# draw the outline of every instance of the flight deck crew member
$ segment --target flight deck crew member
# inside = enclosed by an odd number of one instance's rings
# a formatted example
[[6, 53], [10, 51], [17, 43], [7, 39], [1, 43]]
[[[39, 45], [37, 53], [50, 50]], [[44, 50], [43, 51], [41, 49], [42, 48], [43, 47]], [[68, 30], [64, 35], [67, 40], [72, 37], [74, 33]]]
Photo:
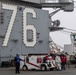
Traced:
[[66, 55], [66, 67], [70, 68], [70, 56], [67, 52]]
[[19, 54], [20, 53], [16, 54], [16, 56], [14, 60], [15, 62], [15, 72], [16, 74], [21, 72], [19, 71], [20, 67], [20, 59]]
[[61, 60], [62, 70], [65, 70], [66, 61], [66, 57], [63, 53], [61, 56]]
[[59, 55], [57, 54], [56, 53], [55, 61], [57, 70], [61, 71], [61, 59]]

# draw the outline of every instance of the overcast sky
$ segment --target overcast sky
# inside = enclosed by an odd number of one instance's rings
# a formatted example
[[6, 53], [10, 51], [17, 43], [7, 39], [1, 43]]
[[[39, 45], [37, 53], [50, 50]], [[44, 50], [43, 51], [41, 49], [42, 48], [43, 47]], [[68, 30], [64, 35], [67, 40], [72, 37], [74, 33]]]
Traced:
[[[55, 14], [52, 18], [52, 20], [58, 20], [56, 19], [60, 20], [61, 24], [60, 23], [60, 27], [66, 27], [67, 28], [76, 30], [76, 9], [75, 7], [73, 12], [65, 12], [61, 10]], [[50, 35], [54, 42], [64, 47], [64, 44], [71, 44], [70, 34], [68, 32], [58, 31], [54, 31], [56, 32], [51, 32]], [[46, 9], [50, 11], [48, 12], [52, 12], [54, 10], [52, 9]], [[73, 6], [76, 6], [76, 2], [75, 5]], [[76, 0], [73, 0], [75, 1], [76, 1]], [[69, 31], [69, 30], [68, 29], [68, 31]]]

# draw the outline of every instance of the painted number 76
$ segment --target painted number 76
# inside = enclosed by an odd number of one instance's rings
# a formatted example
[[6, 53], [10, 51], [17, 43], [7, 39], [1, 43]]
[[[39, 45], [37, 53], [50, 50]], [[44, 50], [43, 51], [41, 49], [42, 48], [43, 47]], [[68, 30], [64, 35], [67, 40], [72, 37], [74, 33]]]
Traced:
[[[23, 40], [24, 44], [28, 47], [33, 47], [36, 43], [36, 28], [32, 25], [28, 25], [27, 22], [27, 13], [31, 13], [33, 18], [36, 18], [36, 13], [33, 8], [25, 8], [23, 11]], [[2, 3], [2, 9], [6, 9], [4, 10], [8, 9], [6, 10], [12, 10], [13, 11], [12, 14], [9, 24], [7, 30], [4, 40], [2, 46], [7, 46], [9, 40], [12, 30], [16, 16], [17, 12], [17, 6], [5, 4]], [[33, 39], [32, 40], [34, 41], [31, 42], [27, 41], [27, 30], [32, 30], [33, 34]]]

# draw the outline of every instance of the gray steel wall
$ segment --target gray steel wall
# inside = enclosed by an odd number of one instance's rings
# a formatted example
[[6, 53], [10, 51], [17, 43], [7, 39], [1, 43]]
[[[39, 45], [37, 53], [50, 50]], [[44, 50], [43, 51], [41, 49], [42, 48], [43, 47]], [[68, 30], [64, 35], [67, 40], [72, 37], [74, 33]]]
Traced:
[[[19, 0], [0, 0], [0, 2], [6, 3], [10, 4], [8, 3], [12, 4], [17, 5], [28, 6], [29, 6], [37, 8], [40, 8], [41, 10], [42, 6], [41, 5], [34, 2], [35, 3], [31, 3], [26, 1], [26, 2]], [[39, 2], [39, 1], [38, 0], [38, 2]]]
[[[27, 47], [23, 42], [23, 23], [22, 19], [23, 21], [22, 17], [23, 19], [22, 13], [25, 8], [27, 8], [27, 6], [23, 7], [22, 8], [20, 11], [20, 6], [18, 6], [17, 9], [16, 19], [15, 19], [13, 27], [11, 33], [8, 43], [6, 47], [2, 46], [3, 42], [3, 41], [5, 37], [9, 22], [10, 22], [11, 14], [12, 16], [12, 12], [13, 11], [9, 10], [2, 9], [0, 12], [4, 12], [4, 21], [3, 19], [4, 23], [2, 24], [0, 24], [0, 56], [3, 57], [12, 57], [16, 55], [16, 53], [25, 54], [41, 54], [48, 53], [50, 52], [49, 45], [49, 27], [50, 23], [49, 18], [49, 12], [41, 9], [32, 8], [36, 13], [37, 18], [32, 18], [32, 14], [28, 13], [27, 16], [28, 17], [27, 20], [28, 24], [32, 24], [36, 29], [37, 31], [37, 35], [36, 39], [37, 37], [36, 43], [34, 47]], [[33, 36], [32, 32], [28, 31], [28, 38], [29, 38], [31, 37], [32, 39], [32, 34]], [[38, 42], [41, 40], [42, 40], [42, 42]], [[18, 41], [13, 41], [16, 40]]]

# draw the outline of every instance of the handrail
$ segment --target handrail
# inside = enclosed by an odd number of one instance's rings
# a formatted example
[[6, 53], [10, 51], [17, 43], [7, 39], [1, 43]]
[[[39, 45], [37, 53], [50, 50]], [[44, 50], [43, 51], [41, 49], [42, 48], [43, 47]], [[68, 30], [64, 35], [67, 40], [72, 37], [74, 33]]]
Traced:
[[56, 0], [45, 0], [45, 3], [58, 3], [60, 1]]
[[73, 0], [40, 0], [42, 4], [43, 3], [73, 3]]

